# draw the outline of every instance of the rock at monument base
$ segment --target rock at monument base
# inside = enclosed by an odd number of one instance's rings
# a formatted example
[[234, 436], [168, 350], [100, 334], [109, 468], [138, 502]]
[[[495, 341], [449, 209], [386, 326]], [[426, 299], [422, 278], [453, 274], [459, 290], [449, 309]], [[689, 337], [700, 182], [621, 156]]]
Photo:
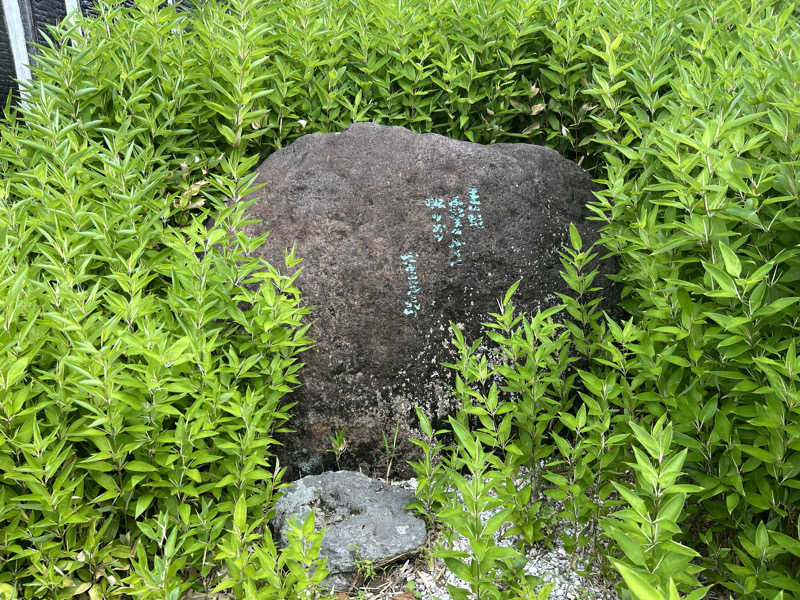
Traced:
[[315, 512], [315, 530], [326, 529], [321, 548], [321, 556], [327, 556], [327, 567], [332, 574], [322, 583], [324, 588], [347, 589], [360, 561], [371, 561], [376, 567], [385, 564], [397, 557], [417, 551], [426, 541], [426, 528], [423, 521], [403, 507], [415, 498], [411, 492], [382, 483], [357, 472], [339, 471], [304, 477], [289, 485], [275, 506], [276, 513], [271, 525], [280, 533], [282, 545], [289, 543], [285, 533], [288, 529], [290, 518], [300, 526], [313, 508]]
[[[245, 215], [262, 221], [243, 230], [250, 237], [271, 233], [255, 254], [282, 268], [285, 250], [295, 245], [303, 271], [295, 281], [307, 305], [313, 306], [308, 334], [317, 344], [299, 358], [305, 365], [300, 373], [301, 387], [288, 398], [296, 402], [290, 427], [297, 431], [283, 439], [281, 463], [288, 466], [290, 478], [331, 468], [330, 435], [345, 427], [349, 447], [340, 464], [374, 474], [384, 470], [382, 432], [390, 438], [399, 426], [395, 476], [411, 476], [405, 460], [417, 454], [408, 438], [417, 437], [414, 404], [436, 420], [454, 412], [456, 402], [447, 391], [454, 374], [440, 364], [453, 361], [450, 322], [461, 324], [466, 338], [473, 341], [510, 286], [522, 279], [513, 300], [517, 311], [533, 312], [559, 303], [556, 293], [569, 291], [560, 276], [559, 250], [568, 242], [569, 222], [575, 223], [587, 247], [598, 238], [598, 222], [587, 220], [592, 184], [587, 172], [552, 150], [528, 144], [479, 145], [434, 134], [419, 134], [400, 127], [358, 123], [339, 133], [308, 134], [269, 156], [258, 169], [257, 183], [265, 183]], [[603, 276], [613, 265], [603, 263], [598, 281], [606, 298], [614, 294]]]

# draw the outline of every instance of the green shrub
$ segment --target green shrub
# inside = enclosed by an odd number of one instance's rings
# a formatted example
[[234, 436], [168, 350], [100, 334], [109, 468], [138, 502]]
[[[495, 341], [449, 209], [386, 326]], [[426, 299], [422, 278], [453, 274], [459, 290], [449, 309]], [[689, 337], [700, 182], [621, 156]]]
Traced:
[[[3, 126], [0, 279], [2, 330], [0, 448], [0, 582], [12, 583], [21, 598], [64, 598], [86, 593], [91, 597], [179, 598], [189, 589], [230, 588], [241, 595], [261, 580], [263, 594], [276, 582], [236, 567], [254, 551], [267, 552], [272, 545], [266, 523], [283, 471], [273, 458], [274, 436], [285, 431], [290, 407], [282, 398], [297, 385], [298, 354], [310, 345], [294, 273], [286, 274], [247, 255], [265, 239], [250, 240], [234, 232], [244, 224], [242, 197], [251, 191], [257, 155], [246, 154], [244, 144], [225, 149], [217, 170], [202, 180], [194, 171], [212, 169], [205, 161], [197, 165], [190, 117], [199, 106], [184, 103], [187, 87], [169, 63], [182, 56], [154, 48], [179, 21], [174, 13], [144, 2], [142, 20], [115, 21], [115, 27], [128, 26], [128, 35], [102, 38], [111, 13], [105, 13], [105, 22], [83, 23], [92, 50], [63, 44], [40, 58], [39, 77], [27, 100], [24, 125], [14, 120]], [[264, 567], [298, 559], [313, 564], [315, 556], [302, 557], [296, 544], [280, 556], [265, 553]], [[93, 52], [120, 63], [117, 70], [89, 71]], [[249, 127], [253, 112], [238, 98], [228, 104]], [[292, 271], [299, 260], [288, 254], [285, 266]], [[243, 35], [229, 48], [246, 48]], [[170, 178], [169, 168], [182, 170], [182, 176]], [[207, 216], [216, 221], [207, 230], [202, 223]], [[110, 47], [114, 44], [130, 46], [126, 53]], [[184, 218], [190, 207], [200, 218]]]
[[[797, 507], [800, 496], [800, 398], [796, 382], [797, 284], [800, 262], [796, 240], [798, 225], [797, 160], [800, 144], [789, 132], [797, 129], [800, 36], [794, 27], [798, 14], [795, 3], [757, 2], [745, 6], [733, 2], [721, 4], [699, 3], [685, 9], [677, 23], [647, 19], [647, 4], [640, 4], [625, 17], [641, 31], [620, 38], [618, 48], [605, 48], [606, 78], [610, 78], [614, 63], [631, 66], [617, 77], [626, 108], [608, 111], [597, 138], [608, 145], [606, 174], [597, 204], [608, 221], [603, 244], [620, 257], [626, 309], [645, 332], [647, 365], [630, 373], [647, 393], [636, 412], [656, 417], [666, 413], [673, 424], [675, 442], [687, 450], [684, 468], [691, 482], [703, 488], [680, 514], [681, 540], [702, 554], [703, 573], [741, 598], [800, 597], [797, 580], [800, 530]], [[607, 106], [614, 95], [590, 89]], [[670, 74], [657, 87], [658, 71]], [[600, 81], [600, 66], [592, 74]]]
[[[490, 403], [511, 404], [499, 460], [538, 466], [532, 447], [518, 442], [530, 438], [530, 426], [518, 415], [540, 409], [530, 390], [551, 388], [547, 433], [535, 447], [540, 456], [551, 456], [544, 478], [553, 485], [544, 493], [565, 503], [564, 513], [577, 530], [566, 546], [574, 551], [587, 544], [596, 553], [597, 531], [588, 529], [599, 519], [612, 542], [610, 553], [629, 587], [622, 595], [643, 598], [703, 597], [707, 590], [695, 577], [730, 591], [737, 598], [800, 598], [800, 525], [797, 508], [800, 497], [800, 391], [797, 386], [798, 280], [800, 273], [797, 127], [800, 35], [793, 25], [799, 14], [795, 3], [633, 2], [559, 3], [547, 36], [562, 48], [559, 56], [594, 57], [600, 61], [561, 70], [543, 66], [543, 76], [556, 90], [548, 107], [594, 129], [578, 143], [596, 156], [588, 161], [604, 172], [592, 211], [605, 223], [600, 247], [617, 258], [627, 324], [598, 314], [590, 290], [592, 275], [580, 275], [588, 260], [578, 237], [566, 251], [564, 277], [573, 290], [560, 307], [572, 358], [535, 362], [530, 359], [551, 342], [528, 335], [534, 328], [527, 317], [508, 330], [510, 306], [485, 327], [505, 330], [503, 336], [489, 334], [503, 360], [487, 370], [477, 342], [457, 366], [455, 393], [462, 398], [461, 426], [470, 426], [490, 451], [498, 452], [498, 440], [481, 434], [492, 411], [485, 385], [491, 379], [507, 396]], [[453, 343], [463, 355], [470, 346], [456, 331]], [[633, 435], [646, 451], [620, 443]], [[573, 111], [578, 105], [590, 111], [586, 120]], [[560, 381], [568, 388], [566, 395], [551, 383]], [[528, 340], [523, 353], [516, 349], [519, 339]], [[682, 470], [686, 483], [675, 483]], [[443, 494], [426, 489], [428, 498]]]

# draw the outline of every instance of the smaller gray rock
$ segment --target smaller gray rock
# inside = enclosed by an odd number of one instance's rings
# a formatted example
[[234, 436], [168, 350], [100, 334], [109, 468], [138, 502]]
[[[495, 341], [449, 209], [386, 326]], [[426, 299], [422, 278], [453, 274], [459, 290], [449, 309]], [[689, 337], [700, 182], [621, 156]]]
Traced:
[[294, 482], [283, 490], [283, 495], [275, 505], [276, 514], [271, 524], [280, 532], [280, 543], [285, 546], [288, 542], [289, 521], [293, 520], [300, 526], [311, 510], [315, 510], [315, 531], [326, 528], [320, 554], [327, 557], [327, 567], [332, 574], [323, 584], [338, 589], [349, 584], [350, 578], [335, 576], [356, 572], [357, 562], [370, 561], [376, 566], [383, 565], [400, 556], [417, 551], [426, 541], [426, 528], [423, 521], [403, 507], [415, 498], [411, 492], [393, 487], [356, 472], [339, 470], [305, 477]]

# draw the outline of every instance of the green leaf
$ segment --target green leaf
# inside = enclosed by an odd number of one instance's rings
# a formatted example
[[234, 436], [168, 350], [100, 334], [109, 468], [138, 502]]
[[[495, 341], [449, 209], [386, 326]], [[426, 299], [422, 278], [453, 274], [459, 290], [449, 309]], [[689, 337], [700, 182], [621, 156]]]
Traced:
[[7, 389], [16, 384], [23, 376], [30, 360], [26, 356], [18, 359], [12, 364], [7, 373], [5, 379], [6, 380], [5, 387]]
[[457, 587], [453, 585], [448, 583], [447, 588], [452, 600], [468, 600], [470, 596], [469, 595], [469, 591], [463, 588]]
[[575, 225], [571, 222], [569, 226], [569, 234], [572, 247], [577, 251], [581, 251], [582, 247], [582, 240], [579, 232]]
[[624, 499], [634, 510], [640, 517], [644, 518], [648, 515], [648, 511], [645, 502], [626, 487], [613, 481], [611, 483]]
[[459, 578], [465, 581], [471, 581], [472, 575], [468, 564], [466, 564], [460, 559], [453, 557], [445, 557], [443, 560], [450, 571]]
[[234, 510], [234, 526], [238, 532], [245, 532], [247, 524], [247, 502], [244, 494], [240, 494], [236, 502]]
[[721, 289], [721, 291], [709, 292], [708, 295], [713, 295], [713, 297], [730, 298], [735, 298], [738, 296], [735, 282], [727, 273], [716, 266], [703, 260], [702, 264], [706, 272], [710, 275], [713, 280]]
[[767, 464], [773, 463], [775, 459], [774, 455], [770, 452], [761, 448], [749, 445], [741, 444], [738, 447], [747, 454], [756, 458]]
[[432, 427], [428, 419], [419, 406], [415, 406], [415, 410], [422, 433], [428, 438], [432, 438], [433, 434]]
[[134, 472], [153, 472], [158, 470], [156, 467], [146, 462], [139, 460], [133, 460], [125, 463], [126, 470]]
[[800, 557], [800, 540], [791, 537], [782, 533], [775, 531], [770, 531], [769, 534], [781, 547], [795, 556]]
[[644, 447], [650, 456], [655, 459], [659, 457], [661, 452], [659, 444], [653, 436], [647, 431], [636, 423], [631, 421], [630, 426], [639, 444]]
[[665, 361], [680, 367], [689, 367], [690, 363], [684, 358], [679, 356], [668, 354], [662, 354], [661, 357]]
[[739, 259], [735, 252], [726, 244], [720, 240], [719, 246], [725, 266], [726, 271], [732, 276], [738, 278], [741, 272], [741, 264]]
[[144, 494], [137, 499], [134, 514], [134, 518], [138, 518], [149, 506], [152, 502], [154, 498], [154, 494]]
[[513, 295], [516, 291], [518, 287], [522, 280], [517, 280], [510, 286], [506, 293], [504, 297], [503, 304], [504, 307], [508, 306], [509, 303]]
[[755, 542], [756, 546], [762, 553], [766, 552], [766, 551], [769, 546], [769, 536], [766, 527], [762, 520], [756, 529]]
[[657, 521], [665, 521], [669, 523], [677, 523], [679, 519], [678, 518], [683, 508], [684, 502], [684, 498], [682, 494], [671, 495], [671, 496], [665, 500], [657, 516]]
[[785, 297], [777, 300], [755, 311], [754, 316], [759, 318], [761, 317], [770, 316], [783, 311], [787, 308], [795, 305], [800, 301], [800, 297]]
[[182, 504], [178, 506], [178, 512], [181, 519], [183, 523], [188, 525], [190, 520], [191, 512], [191, 507], [187, 504]]
[[722, 212], [724, 213], [745, 221], [757, 227], [761, 227], [761, 222], [757, 214], [754, 210], [736, 206], [726, 207]]
[[622, 576], [629, 589], [637, 600], [665, 600], [663, 594], [650, 584], [646, 577], [638, 571], [618, 561], [612, 559], [612, 563]]
[[482, 533], [482, 535], [488, 538], [494, 536], [495, 532], [508, 520], [513, 510], [512, 508], [505, 508], [491, 517], [484, 526]]
[[92, 460], [91, 462], [87, 461], [81, 461], [78, 465], [80, 468], [89, 471], [96, 471], [109, 472], [115, 470], [115, 466], [111, 463], [107, 461], [99, 460]]
[[472, 435], [466, 427], [452, 417], [448, 417], [448, 420], [458, 441], [460, 447], [467, 451], [467, 452], [471, 457], [475, 457], [477, 452], [476, 440], [474, 439]]

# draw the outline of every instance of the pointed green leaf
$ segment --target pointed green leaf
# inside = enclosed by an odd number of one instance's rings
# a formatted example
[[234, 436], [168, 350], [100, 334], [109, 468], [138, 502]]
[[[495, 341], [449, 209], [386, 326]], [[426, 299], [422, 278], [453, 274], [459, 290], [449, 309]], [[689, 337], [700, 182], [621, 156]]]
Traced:
[[573, 223], [570, 223], [569, 227], [569, 231], [570, 239], [573, 249], [577, 251], [581, 251], [582, 247], [582, 240], [579, 232]]
[[781, 547], [795, 556], [800, 557], [800, 541], [782, 533], [775, 531], [770, 531], [769, 534]]
[[664, 600], [663, 594], [650, 584], [644, 575], [628, 566], [612, 559], [613, 565], [620, 573], [629, 589], [637, 600]]
[[23, 357], [16, 360], [9, 369], [6, 376], [6, 389], [17, 383], [23, 376], [29, 362], [29, 358]]
[[134, 460], [125, 464], [125, 468], [129, 471], [136, 472], [152, 472], [157, 470], [158, 468], [146, 462], [138, 460]]
[[234, 526], [239, 532], [243, 532], [246, 530], [247, 518], [247, 503], [244, 494], [241, 494], [237, 499], [234, 510]]
[[738, 278], [741, 272], [741, 264], [739, 259], [735, 252], [726, 244], [720, 240], [719, 245], [725, 266], [726, 271], [732, 276]]
[[134, 515], [136, 519], [148, 508], [154, 498], [154, 494], [144, 494], [137, 499]]

